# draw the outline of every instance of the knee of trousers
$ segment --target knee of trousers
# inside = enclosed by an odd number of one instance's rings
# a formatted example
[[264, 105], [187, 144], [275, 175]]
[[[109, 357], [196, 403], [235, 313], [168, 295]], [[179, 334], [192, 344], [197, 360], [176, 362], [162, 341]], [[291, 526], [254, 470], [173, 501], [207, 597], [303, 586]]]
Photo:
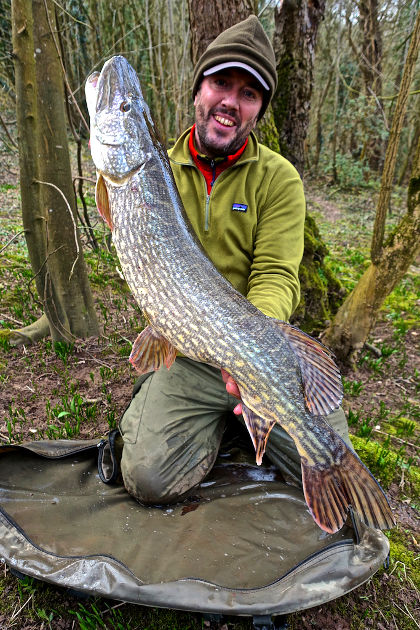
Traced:
[[181, 467], [174, 462], [164, 458], [160, 452], [160, 456], [143, 459], [136, 457], [130, 452], [130, 448], [125, 445], [121, 462], [121, 470], [125, 487], [129, 494], [141, 503], [147, 505], [158, 505], [175, 503], [184, 499], [204, 478], [212, 466], [217, 454], [217, 449], [213, 452], [205, 452], [189, 461], [185, 461]]
[[121, 470], [125, 487], [129, 494], [141, 503], [147, 505], [152, 505], [176, 502], [180, 497], [176, 491], [172, 491], [167, 482], [163, 477], [160, 467], [151, 465], [145, 466], [139, 463], [124, 461], [124, 457], [121, 462]]

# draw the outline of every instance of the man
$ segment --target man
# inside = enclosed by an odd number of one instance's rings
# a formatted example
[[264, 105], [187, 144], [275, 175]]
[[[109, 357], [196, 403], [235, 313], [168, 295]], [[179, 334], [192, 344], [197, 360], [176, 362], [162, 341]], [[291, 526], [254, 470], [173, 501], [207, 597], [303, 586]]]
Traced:
[[[284, 158], [258, 143], [252, 131], [264, 113], [276, 88], [277, 78], [274, 51], [257, 18], [253, 16], [218, 35], [201, 56], [194, 71], [193, 88], [196, 124], [181, 136], [169, 153], [175, 180], [191, 224], [209, 257], [221, 273], [262, 312], [271, 317], [287, 321], [299, 302], [298, 268], [302, 256], [305, 205], [302, 182], [293, 166]], [[178, 357], [173, 366], [141, 377], [135, 387], [133, 398], [120, 423], [124, 444], [121, 465], [125, 488], [143, 504], [163, 504], [182, 500], [202, 481], [214, 464], [227, 423], [236, 422], [232, 412], [240, 414], [239, 391], [235, 382], [227, 373], [183, 357]], [[271, 432], [265, 454], [288, 479], [301, 484], [300, 459], [292, 438], [277, 424]], [[340, 409], [329, 416], [328, 421], [348, 443], [347, 424]]]

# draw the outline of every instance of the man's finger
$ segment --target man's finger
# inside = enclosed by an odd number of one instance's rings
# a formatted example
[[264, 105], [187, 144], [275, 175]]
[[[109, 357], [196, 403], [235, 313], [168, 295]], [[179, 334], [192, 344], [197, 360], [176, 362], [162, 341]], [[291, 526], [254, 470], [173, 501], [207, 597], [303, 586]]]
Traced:
[[222, 379], [224, 383], [227, 383], [229, 378], [231, 378], [230, 375], [225, 369], [221, 368]]
[[234, 396], [239, 399], [241, 398], [240, 393], [238, 386], [231, 376], [229, 378], [226, 383], [226, 389], [228, 393]]

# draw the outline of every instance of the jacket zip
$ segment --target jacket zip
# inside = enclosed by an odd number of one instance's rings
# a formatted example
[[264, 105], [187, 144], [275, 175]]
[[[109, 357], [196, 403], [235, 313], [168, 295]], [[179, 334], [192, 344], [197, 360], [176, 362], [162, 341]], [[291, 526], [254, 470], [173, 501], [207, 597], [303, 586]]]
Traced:
[[210, 198], [216, 178], [216, 165], [214, 160], [211, 160], [210, 165], [212, 169], [213, 173], [212, 181], [210, 183], [210, 193], [207, 193], [207, 189], [206, 188], [206, 192], [205, 215], [205, 224], [204, 228], [206, 232], [209, 230], [209, 212]]
[[[213, 185], [215, 182], [215, 164], [213, 160], [211, 161], [211, 165], [213, 169], [213, 179], [211, 183], [211, 188], [210, 193], [207, 193], [207, 184], [203, 174], [197, 166], [192, 160], [188, 162], [176, 161], [173, 162], [185, 166], [191, 166], [197, 170], [200, 174], [203, 180], [205, 191], [205, 215], [204, 228], [205, 232], [209, 232], [209, 212], [210, 200], [213, 190]], [[248, 158], [242, 162], [239, 160], [222, 172], [217, 179], [218, 182], [222, 176], [227, 172], [232, 169], [238, 166], [238, 167], [250, 161], [256, 161], [256, 159], [251, 157], [252, 158]]]

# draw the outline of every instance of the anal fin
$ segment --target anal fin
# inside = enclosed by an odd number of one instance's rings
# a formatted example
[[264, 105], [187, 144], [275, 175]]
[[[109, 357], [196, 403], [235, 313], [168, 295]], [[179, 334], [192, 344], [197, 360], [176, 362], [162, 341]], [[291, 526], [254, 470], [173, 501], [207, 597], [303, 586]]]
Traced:
[[158, 370], [164, 365], [169, 369], [175, 360], [177, 352], [176, 348], [159, 333], [153, 329], [153, 327], [149, 325], [139, 334], [134, 343], [132, 349], [129, 359], [130, 362], [137, 371], [142, 374]]
[[275, 421], [268, 421], [264, 419], [256, 414], [242, 402], [242, 412], [244, 420], [252, 440], [256, 453], [256, 461], [257, 465], [261, 465], [263, 456], [265, 452], [267, 442], [269, 434], [274, 425], [276, 424]]

